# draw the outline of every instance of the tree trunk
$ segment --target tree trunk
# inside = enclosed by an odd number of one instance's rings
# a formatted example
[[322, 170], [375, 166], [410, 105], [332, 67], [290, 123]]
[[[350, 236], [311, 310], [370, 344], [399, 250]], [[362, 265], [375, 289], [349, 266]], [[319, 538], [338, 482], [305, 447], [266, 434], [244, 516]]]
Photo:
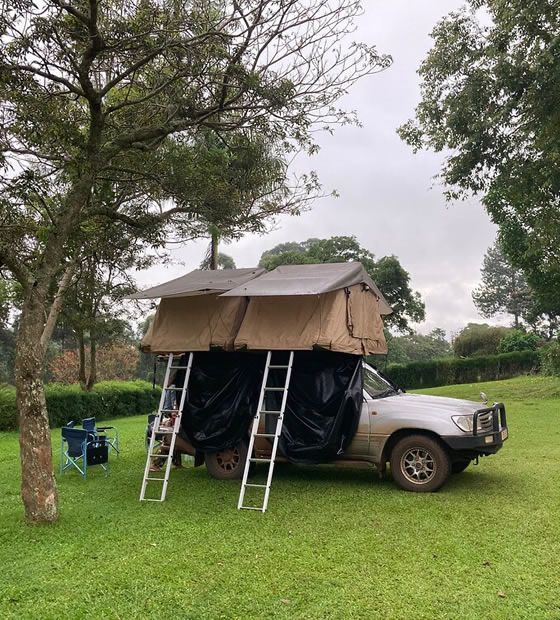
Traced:
[[97, 350], [96, 347], [96, 340], [92, 333], [90, 336], [90, 360], [88, 382], [87, 380], [86, 390], [89, 391], [93, 388], [97, 380], [96, 355]]
[[210, 270], [218, 270], [218, 255], [219, 235], [217, 230], [213, 228], [211, 234], [210, 262]]
[[44, 349], [39, 345], [42, 333], [44, 320], [44, 298], [33, 289], [24, 302], [18, 331], [15, 376], [19, 430], [21, 470], [21, 493], [25, 511], [25, 517], [28, 522], [52, 522], [58, 519], [58, 503], [56, 483], [53, 471], [50, 431], [42, 375], [42, 369], [44, 358]]
[[85, 391], [87, 382], [86, 375], [86, 358], [84, 338], [84, 332], [81, 327], [77, 332], [78, 341], [79, 357], [79, 369], [78, 378], [81, 386]]
[[[50, 431], [42, 375], [42, 370], [46, 348], [50, 340], [61, 304], [55, 302], [48, 313], [48, 293], [56, 283], [56, 276], [59, 266], [64, 258], [64, 247], [72, 229], [78, 224], [80, 211], [89, 199], [94, 177], [93, 173], [85, 171], [68, 193], [63, 214], [47, 240], [38, 268], [30, 280], [24, 283], [25, 294], [18, 332], [15, 371], [16, 396], [20, 437], [21, 491], [26, 520], [31, 523], [42, 522], [55, 522], [58, 518], [58, 499], [53, 467]], [[62, 276], [57, 290], [61, 297], [65, 293], [64, 276]]]

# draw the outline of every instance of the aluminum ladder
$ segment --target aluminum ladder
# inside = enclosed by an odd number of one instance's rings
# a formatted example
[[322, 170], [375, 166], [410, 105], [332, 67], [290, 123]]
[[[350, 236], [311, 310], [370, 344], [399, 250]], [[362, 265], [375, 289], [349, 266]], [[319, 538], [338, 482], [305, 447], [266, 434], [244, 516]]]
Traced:
[[[290, 350], [287, 364], [272, 364], [272, 351], [268, 351], [262, 384], [256, 414], [254, 418], [251, 433], [238, 503], [238, 509], [257, 510], [264, 513], [267, 509], [269, 498], [274, 467], [280, 435], [281, 435], [294, 357], [294, 352]], [[255, 484], [247, 482], [250, 468], [252, 463], [268, 463], [268, 472], [266, 484]], [[253, 457], [254, 440], [258, 437], [274, 439], [270, 459]], [[257, 488], [264, 489], [264, 495], [261, 506], [249, 506], [244, 504], [246, 488]], [[283, 387], [273, 387], [268, 384], [270, 370], [286, 370], [286, 375]], [[281, 405], [279, 410], [266, 410], [266, 395], [269, 391], [281, 393]], [[265, 424], [265, 432], [259, 432], [259, 427], [262, 415], [266, 421], [268, 415], [276, 415], [276, 427], [274, 433], [267, 433]]]
[[[174, 364], [176, 357], [180, 360], [182, 356], [169, 354], [165, 376], [157, 415], [153, 423], [140, 495], [140, 501], [152, 501], [161, 502], [165, 500], [170, 473], [176, 438], [179, 431], [193, 360], [193, 353], [190, 352], [186, 366]], [[177, 409], [165, 409], [166, 396], [170, 392], [181, 392], [179, 404], [173, 427], [161, 427], [160, 425], [164, 414], [173, 412]], [[157, 436], [167, 435], [171, 436], [168, 455], [163, 455], [153, 452]], [[169, 386], [171, 371], [185, 370], [185, 377], [182, 387]], [[154, 476], [150, 469], [152, 461], [156, 459], [165, 459], [164, 477]], [[146, 498], [146, 492], [149, 482], [162, 484], [159, 498]]]

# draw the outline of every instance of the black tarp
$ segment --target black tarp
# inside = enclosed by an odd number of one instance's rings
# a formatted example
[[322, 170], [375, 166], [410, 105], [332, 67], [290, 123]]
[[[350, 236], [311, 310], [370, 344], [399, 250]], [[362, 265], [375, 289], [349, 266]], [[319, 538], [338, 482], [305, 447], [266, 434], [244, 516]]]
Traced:
[[[354, 355], [324, 351], [297, 351], [295, 355], [279, 450], [292, 462], [311, 464], [330, 462], [338, 457], [349, 445], [357, 429], [361, 412], [363, 383], [362, 358]], [[215, 451], [231, 447], [246, 436], [257, 408], [266, 357], [265, 353], [215, 351], [206, 353], [195, 353], [182, 420], [183, 429], [194, 447], [200, 450]], [[265, 405], [267, 410], [279, 410], [280, 393], [270, 392]], [[285, 370], [271, 370], [268, 385], [283, 385]], [[288, 352], [273, 352], [273, 364], [283, 364], [288, 357]], [[268, 416], [267, 432], [274, 432], [275, 416]]]

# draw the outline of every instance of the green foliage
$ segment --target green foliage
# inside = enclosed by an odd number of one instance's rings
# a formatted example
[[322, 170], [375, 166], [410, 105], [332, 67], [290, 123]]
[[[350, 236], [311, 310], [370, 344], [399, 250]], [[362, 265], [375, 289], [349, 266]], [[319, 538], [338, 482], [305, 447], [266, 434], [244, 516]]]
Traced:
[[410, 288], [410, 275], [402, 266], [396, 256], [386, 256], [376, 261], [374, 255], [368, 250], [360, 246], [355, 236], [337, 236], [327, 239], [312, 238], [302, 242], [289, 242], [278, 245], [262, 254], [259, 265], [270, 271], [280, 265], [345, 262], [360, 261], [393, 309], [393, 313], [384, 318], [386, 324], [401, 332], [410, 332], [410, 323], [425, 320], [425, 306], [421, 299], [420, 294]]
[[[70, 420], [80, 421], [84, 418], [94, 416], [99, 420], [135, 415], [142, 413], [146, 414], [157, 408], [161, 390], [158, 386], [154, 391], [151, 384], [143, 381], [107, 381], [98, 383], [90, 392], [83, 391], [78, 385], [48, 384], [45, 388], [50, 427], [62, 426]], [[16, 398], [15, 387], [4, 385], [0, 387], [0, 431], [14, 430], [17, 426]]]
[[448, 187], [450, 199], [478, 192], [493, 221], [498, 227], [503, 249], [515, 266], [523, 270], [541, 305], [554, 314], [560, 314], [560, 219], [557, 214], [560, 195], [560, 125], [558, 121], [558, 103], [560, 92], [560, 6], [558, 2], [513, 0], [468, 0], [464, 9], [452, 12], [438, 23], [432, 32], [433, 46], [419, 69], [421, 80], [421, 101], [416, 110], [416, 119], [400, 128], [400, 136], [416, 149], [425, 148], [447, 153], [441, 176]]
[[453, 349], [456, 355], [460, 357], [470, 357], [482, 355], [493, 355], [497, 353], [500, 341], [511, 331], [509, 328], [484, 324], [469, 323], [455, 338], [453, 342]]
[[498, 346], [498, 353], [507, 353], [515, 351], [536, 350], [541, 340], [541, 339], [538, 335], [524, 332], [520, 330], [514, 330], [502, 338]]
[[387, 362], [394, 364], [406, 364], [416, 361], [425, 361], [453, 356], [453, 351], [451, 345], [445, 338], [445, 332], [437, 328], [427, 335], [415, 333], [399, 336], [393, 336], [386, 329], [386, 336], [388, 347]]
[[486, 381], [491, 381], [513, 377], [523, 374], [536, 372], [540, 362], [538, 353], [534, 351], [518, 351], [499, 355], [480, 356], [463, 359], [434, 360], [427, 362], [416, 362], [406, 365], [392, 364], [385, 369], [385, 373], [398, 385], [406, 389], [410, 389]]
[[539, 353], [540, 355], [542, 373], [546, 375], [560, 377], [560, 341], [556, 341], [552, 343], [549, 343], [540, 349]]

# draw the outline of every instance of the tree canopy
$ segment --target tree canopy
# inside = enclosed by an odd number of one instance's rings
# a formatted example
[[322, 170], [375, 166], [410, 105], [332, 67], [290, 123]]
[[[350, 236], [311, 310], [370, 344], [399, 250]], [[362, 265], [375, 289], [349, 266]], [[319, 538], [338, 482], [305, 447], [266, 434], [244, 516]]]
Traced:
[[546, 0], [525, 1], [521, 0], [468, 0], [464, 9], [451, 13], [439, 22], [432, 32], [433, 46], [419, 69], [421, 81], [421, 100], [414, 119], [400, 128], [400, 136], [416, 150], [424, 148], [447, 154], [441, 175], [450, 199], [478, 193], [493, 222], [497, 224], [504, 251], [517, 268], [521, 268], [540, 303], [551, 310], [560, 310], [560, 219], [558, 215], [560, 200], [560, 125], [558, 121], [558, 104], [560, 92], [560, 4]]
[[410, 275], [402, 266], [396, 256], [387, 256], [377, 260], [370, 251], [362, 247], [354, 236], [338, 236], [327, 239], [312, 238], [302, 242], [289, 242], [280, 244], [262, 254], [258, 265], [268, 270], [284, 264], [303, 264], [360, 261], [368, 273], [376, 283], [386, 299], [393, 309], [393, 313], [385, 318], [386, 324], [401, 332], [411, 331], [410, 323], [425, 320], [425, 307], [418, 292], [413, 291], [410, 287]]

